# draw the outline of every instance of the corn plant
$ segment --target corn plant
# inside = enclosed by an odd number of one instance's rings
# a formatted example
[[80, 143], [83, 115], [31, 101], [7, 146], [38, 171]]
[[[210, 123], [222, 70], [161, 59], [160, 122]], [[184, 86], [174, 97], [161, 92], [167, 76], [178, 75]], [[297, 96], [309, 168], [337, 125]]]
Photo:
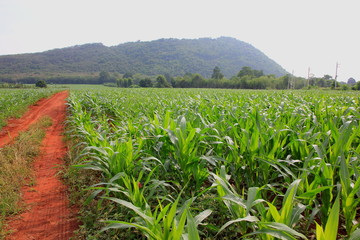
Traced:
[[133, 211], [137, 216], [135, 222], [130, 222], [114, 220], [105, 222], [110, 225], [102, 229], [104, 231], [111, 229], [119, 229], [133, 227], [138, 229], [149, 239], [163, 240], [172, 239], [176, 240], [185, 239], [200, 239], [197, 227], [201, 222], [211, 214], [211, 210], [206, 210], [194, 217], [192, 215], [189, 210], [189, 205], [191, 201], [185, 202], [183, 207], [178, 208], [179, 198], [177, 198], [173, 203], [169, 203], [163, 207], [161, 200], [152, 212], [148, 204], [144, 210], [127, 201], [115, 198], [106, 198]]
[[357, 208], [360, 202], [359, 195], [360, 197], [360, 179], [358, 175], [353, 182], [349, 171], [348, 164], [352, 164], [349, 166], [354, 166], [354, 163], [347, 163], [343, 155], [340, 160], [340, 167], [341, 191], [342, 207], [343, 213], [345, 218], [346, 230], [349, 235], [354, 232], [359, 224], [353, 224], [354, 219], [355, 221], [356, 211], [353, 210]]
[[172, 144], [174, 145], [175, 151], [174, 158], [181, 171], [182, 182], [187, 183], [193, 181], [195, 184], [195, 189], [198, 189], [205, 179], [207, 179], [208, 173], [206, 166], [206, 161], [197, 155], [198, 142], [199, 142], [198, 138], [196, 137], [197, 133], [197, 129], [193, 128], [188, 129], [187, 123], [185, 117], [179, 117], [179, 127], [173, 130], [167, 129], [168, 135]]
[[316, 221], [316, 239], [319, 240], [336, 240], [337, 238], [339, 221], [340, 201], [339, 196], [338, 196], [335, 201], [330, 211], [329, 217], [326, 223], [326, 224], [325, 228], [321, 227]]
[[264, 200], [258, 198], [258, 191], [259, 191], [257, 187], [250, 188], [248, 192], [248, 197], [246, 200], [236, 192], [229, 182], [230, 176], [226, 174], [224, 165], [223, 167], [222, 165], [219, 175], [212, 173], [211, 174], [214, 179], [214, 183], [213, 186], [216, 187], [219, 196], [228, 209], [231, 215], [234, 220], [229, 221], [220, 228], [219, 232], [223, 231], [225, 228], [234, 223], [238, 223], [240, 233], [244, 234], [250, 229], [255, 227], [251, 223], [259, 221], [257, 217], [251, 215], [251, 211], [254, 206], [260, 203]]

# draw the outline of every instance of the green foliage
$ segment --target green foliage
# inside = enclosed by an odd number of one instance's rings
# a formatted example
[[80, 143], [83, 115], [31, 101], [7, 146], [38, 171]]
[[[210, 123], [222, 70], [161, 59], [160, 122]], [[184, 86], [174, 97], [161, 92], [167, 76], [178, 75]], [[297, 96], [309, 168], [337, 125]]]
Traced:
[[152, 79], [146, 78], [139, 81], [139, 86], [142, 87], [152, 87], [153, 85], [152, 81], [150, 80]]
[[102, 229], [104, 231], [111, 229], [122, 229], [132, 227], [139, 229], [148, 239], [161, 240], [167, 240], [196, 239], [200, 240], [199, 233], [197, 226], [207, 217], [212, 213], [209, 209], [202, 212], [194, 218], [189, 210], [190, 203], [185, 202], [183, 206], [179, 208], [178, 206], [180, 198], [178, 198], [174, 201], [164, 206], [161, 200], [153, 211], [152, 211], [149, 205], [146, 203], [145, 209], [142, 209], [129, 202], [116, 198], [106, 198], [133, 211], [140, 217], [137, 223], [112, 220], [106, 222], [110, 225]]
[[127, 88], [133, 85], [133, 80], [130, 78], [119, 78], [121, 79], [117, 79], [116, 82], [117, 87], [120, 87]]
[[108, 72], [102, 71], [99, 73], [99, 81], [103, 83], [109, 82], [110, 80], [110, 74]]
[[[318, 237], [328, 239], [339, 237], [357, 239], [359, 226], [356, 222], [360, 184], [359, 176], [360, 129], [359, 98], [357, 92], [329, 91], [251, 91], [200, 89], [101, 89], [72, 92], [69, 102], [69, 133], [76, 137], [79, 154], [77, 166], [90, 171], [96, 171], [99, 178], [98, 182], [87, 183], [93, 193], [89, 201], [97, 201], [94, 205], [107, 225], [104, 239], [114, 236], [124, 240], [131, 234], [140, 234], [151, 239], [166, 238], [171, 235], [192, 239], [234, 239], [238, 238], [270, 240], [275, 239], [302, 239]], [[191, 83], [193, 78], [200, 78], [191, 74], [186, 74], [186, 83]], [[260, 76], [270, 79], [274, 76]]]
[[351, 88], [354, 90], [360, 90], [360, 81], [359, 81]]
[[253, 69], [250, 67], [244, 66], [237, 75], [237, 77], [242, 78], [240, 77], [248, 76], [253, 78], [258, 77], [260, 77], [264, 75], [262, 69], [261, 71]]
[[0, 83], [0, 88], [31, 88], [31, 86], [29, 86], [19, 83]]
[[334, 205], [330, 211], [328, 220], [325, 228], [322, 228], [316, 221], [316, 239], [319, 240], [334, 240], [338, 239], [337, 237], [338, 233], [339, 217], [340, 207], [339, 196], [338, 196], [335, 201]]
[[7, 118], [14, 117], [20, 117], [26, 110], [29, 105], [33, 104], [37, 101], [42, 98], [47, 97], [54, 93], [57, 90], [51, 89], [0, 89], [0, 128], [5, 125]]
[[166, 80], [165, 76], [161, 75], [160, 75], [156, 78], [156, 82], [155, 87], [160, 88], [170, 88], [171, 86], [167, 80]]
[[46, 82], [44, 80], [40, 80], [36, 82], [35, 86], [41, 88], [46, 88], [47, 86]]
[[[169, 74], [172, 76], [179, 76], [185, 74], [186, 72], [197, 73], [207, 77], [211, 76], [213, 67], [219, 65], [225, 77], [230, 77], [234, 75], [239, 71], [239, 67], [246, 66], [261, 69], [267, 74], [274, 74], [278, 76], [286, 74], [286, 71], [276, 63], [260, 51], [249, 44], [232, 38], [222, 37], [217, 39], [203, 38], [194, 40], [184, 39], [163, 39], [147, 42], [138, 42], [126, 43], [111, 47], [107, 47], [99, 43], [82, 45], [59, 49], [52, 50], [40, 53], [3, 56], [0, 57], [0, 74], [12, 74], [26, 73], [28, 74], [36, 72], [57, 74], [60, 73], [84, 73], [117, 72], [125, 74], [124, 78], [132, 78], [131, 73], [139, 73], [151, 76], [155, 76], [161, 74]], [[101, 84], [105, 82], [102, 80]]]
[[123, 77], [124, 78], [128, 78], [132, 79], [133, 78], [133, 74], [128, 72], [124, 74]]
[[223, 78], [224, 76], [221, 72], [220, 68], [217, 66], [213, 69], [213, 72], [211, 78], [214, 79], [218, 80]]

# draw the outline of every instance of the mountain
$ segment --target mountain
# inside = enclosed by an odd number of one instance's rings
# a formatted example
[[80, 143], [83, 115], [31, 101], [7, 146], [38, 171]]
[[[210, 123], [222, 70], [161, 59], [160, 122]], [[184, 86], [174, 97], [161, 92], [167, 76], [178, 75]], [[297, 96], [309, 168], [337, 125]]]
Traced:
[[184, 75], [186, 73], [199, 73], [205, 77], [210, 77], [215, 66], [220, 67], [221, 71], [227, 78], [235, 75], [240, 71], [243, 66], [248, 66], [254, 69], [263, 70], [264, 74], [273, 74], [277, 76], [288, 74], [282, 67], [259, 50], [247, 43], [233, 38], [225, 37], [221, 37], [216, 39], [207, 38], [193, 39], [161, 39], [153, 41], [145, 42], [140, 41], [121, 44], [116, 46], [107, 47], [100, 43], [87, 44], [37, 53], [0, 56], [0, 74], [7, 74], [60, 73], [93, 73], [103, 71], [125, 73], [138, 73], [149, 75], [168, 74], [174, 76]]

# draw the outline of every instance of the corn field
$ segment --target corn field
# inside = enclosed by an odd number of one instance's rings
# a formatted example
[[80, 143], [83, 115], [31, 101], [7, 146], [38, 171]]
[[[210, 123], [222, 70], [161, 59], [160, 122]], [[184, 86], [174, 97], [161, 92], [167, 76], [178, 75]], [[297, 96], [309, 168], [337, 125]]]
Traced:
[[33, 104], [40, 99], [49, 96], [56, 91], [53, 89], [0, 89], [0, 129], [6, 124], [5, 120], [11, 117], [17, 117], [21, 116], [24, 111], [26, 110], [29, 105]]
[[87, 202], [97, 201], [97, 207], [108, 213], [102, 215], [101, 224], [102, 228], [97, 235], [96, 239], [257, 239], [267, 240], [276, 239], [315, 239], [319, 240], [360, 239], [359, 220], [360, 172], [360, 97], [356, 92], [304, 91], [258, 91], [171, 89], [126, 89], [72, 91], [69, 100], [68, 134], [77, 143], [76, 147], [79, 151], [76, 168], [98, 173], [98, 182], [89, 183], [88, 190], [92, 192]]

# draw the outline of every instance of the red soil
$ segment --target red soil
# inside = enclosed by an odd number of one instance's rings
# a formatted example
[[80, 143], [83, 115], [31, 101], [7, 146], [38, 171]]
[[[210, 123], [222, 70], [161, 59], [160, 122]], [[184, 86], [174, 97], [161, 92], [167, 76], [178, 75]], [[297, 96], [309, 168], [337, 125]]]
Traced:
[[28, 208], [21, 214], [10, 219], [8, 223], [8, 229], [13, 232], [8, 236], [8, 240], [37, 239], [45, 240], [54, 239], [68, 239], [73, 236], [73, 232], [78, 228], [79, 223], [76, 218], [77, 210], [69, 206], [69, 202], [67, 198], [66, 186], [60, 181], [57, 175], [58, 167], [63, 165], [63, 159], [67, 151], [62, 135], [64, 128], [63, 123], [66, 116], [66, 109], [65, 100], [68, 96], [68, 92], [64, 91], [55, 94], [50, 98], [41, 100], [31, 107], [27, 113], [20, 119], [11, 120], [0, 135], [0, 147], [11, 142], [14, 137], [17, 136], [19, 131], [24, 131], [33, 123], [43, 116], [50, 116], [53, 121], [52, 126], [47, 129], [46, 135], [41, 144], [40, 154], [34, 162], [35, 182], [35, 186], [26, 186], [22, 188], [23, 200]]

